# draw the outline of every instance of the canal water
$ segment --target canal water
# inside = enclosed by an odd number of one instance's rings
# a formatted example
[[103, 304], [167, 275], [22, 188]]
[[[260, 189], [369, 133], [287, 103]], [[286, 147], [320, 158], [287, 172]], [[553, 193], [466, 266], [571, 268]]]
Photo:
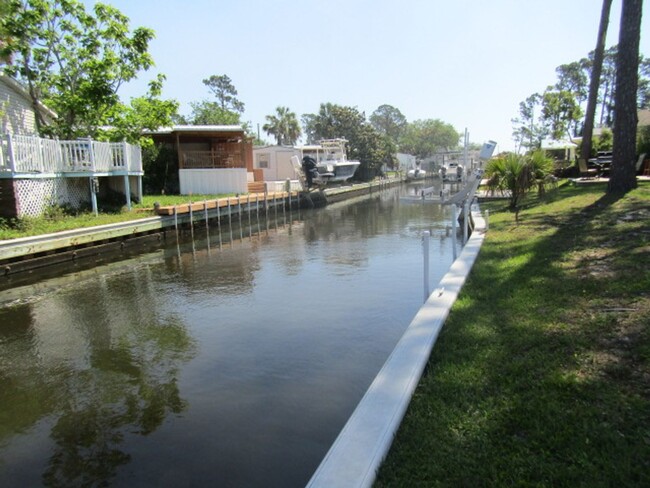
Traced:
[[194, 236], [149, 253], [87, 269], [75, 269], [25, 285], [6, 287], [0, 291], [0, 486], [102, 486], [173, 487], [195, 486], [298, 487], [305, 485], [424, 300], [421, 232], [431, 230], [431, 287], [435, 286], [451, 264], [450, 208], [408, 201], [404, 195], [417, 193], [410, 185], [318, 209], [244, 216], [240, 225], [194, 229]]

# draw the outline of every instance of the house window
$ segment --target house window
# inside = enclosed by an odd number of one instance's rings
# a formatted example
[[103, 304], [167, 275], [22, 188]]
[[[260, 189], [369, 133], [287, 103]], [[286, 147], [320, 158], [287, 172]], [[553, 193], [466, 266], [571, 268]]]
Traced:
[[269, 167], [270, 154], [268, 153], [266, 153], [256, 154], [257, 158], [257, 167], [263, 169], [268, 169]]

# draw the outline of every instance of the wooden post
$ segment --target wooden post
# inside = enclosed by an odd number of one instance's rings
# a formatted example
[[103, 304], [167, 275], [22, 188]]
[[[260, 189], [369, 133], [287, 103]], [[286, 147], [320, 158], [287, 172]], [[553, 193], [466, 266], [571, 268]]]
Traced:
[[131, 202], [130, 187], [130, 183], [128, 174], [124, 176], [124, 180], [126, 199], [126, 204], [129, 211], [131, 210]]
[[140, 175], [137, 176], [138, 190], [138, 197], [139, 203], [142, 203], [143, 199], [143, 195], [142, 176]]
[[94, 177], [93, 179], [92, 175], [90, 178], [89, 176], [89, 186], [91, 198], [92, 209], [96, 217], [98, 214], [98, 210], [97, 195], [95, 191]]

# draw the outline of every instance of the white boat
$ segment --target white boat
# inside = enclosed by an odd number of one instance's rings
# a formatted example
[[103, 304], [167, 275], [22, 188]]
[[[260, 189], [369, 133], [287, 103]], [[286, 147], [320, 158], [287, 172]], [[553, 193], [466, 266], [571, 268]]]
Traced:
[[463, 177], [464, 169], [462, 165], [456, 161], [450, 161], [450, 162], [443, 164], [439, 170], [439, 175], [442, 181], [451, 182], [458, 182], [462, 181]]
[[406, 177], [408, 181], [418, 180], [423, 179], [425, 179], [426, 175], [426, 171], [421, 169], [417, 167], [407, 171]]
[[306, 157], [310, 157], [315, 161], [318, 172], [327, 176], [327, 181], [332, 182], [343, 182], [352, 178], [361, 163], [358, 161], [352, 161], [348, 160], [345, 146], [346, 140], [341, 138], [323, 140], [317, 145], [299, 146], [301, 162]]

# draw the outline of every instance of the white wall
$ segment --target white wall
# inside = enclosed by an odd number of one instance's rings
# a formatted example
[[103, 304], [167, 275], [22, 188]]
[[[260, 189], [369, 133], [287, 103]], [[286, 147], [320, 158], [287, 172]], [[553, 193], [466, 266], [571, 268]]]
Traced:
[[244, 168], [230, 168], [226, 169], [179, 169], [180, 193], [184, 195], [191, 194], [248, 193], [247, 180], [247, 170]]
[[[278, 146], [266, 146], [262, 147], [254, 148], [254, 168], [263, 170], [264, 181], [285, 181], [287, 178], [292, 179], [296, 178], [290, 159], [294, 154], [299, 154], [299, 152], [293, 148]], [[268, 159], [269, 168], [260, 168], [260, 159]]]
[[0, 114], [1, 128], [2, 132], [8, 132], [12, 134], [31, 135], [36, 135], [35, 118], [34, 111], [29, 100], [20, 94], [4, 79], [0, 77]]

